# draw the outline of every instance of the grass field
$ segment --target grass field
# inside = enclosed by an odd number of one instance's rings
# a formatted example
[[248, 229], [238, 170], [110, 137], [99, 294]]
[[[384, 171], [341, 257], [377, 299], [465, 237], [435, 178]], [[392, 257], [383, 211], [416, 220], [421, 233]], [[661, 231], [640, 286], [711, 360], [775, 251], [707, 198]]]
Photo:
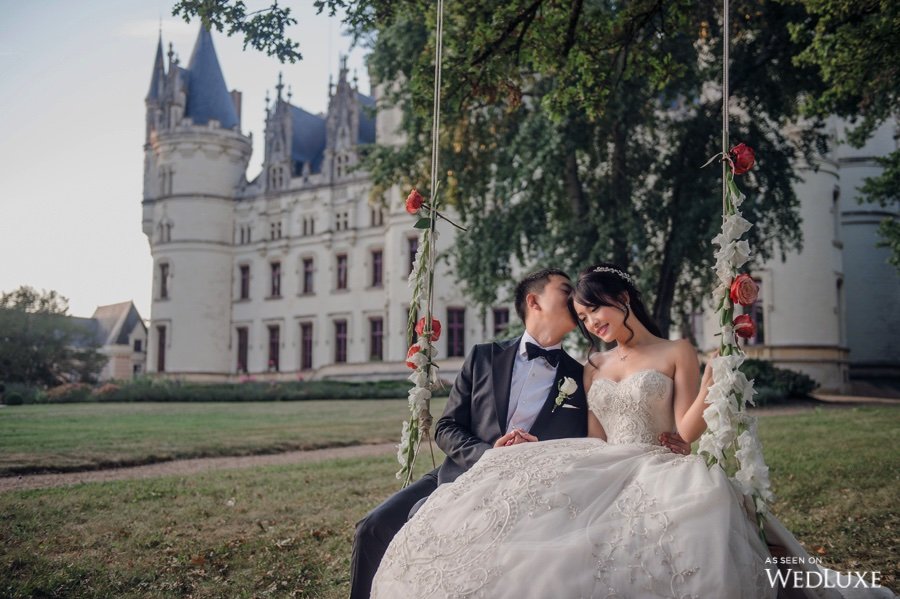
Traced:
[[[295, 402], [207, 403], [95, 403], [15, 406], [0, 409], [0, 475], [49, 471], [81, 470], [102, 467], [144, 464], [176, 458], [207, 457], [226, 455], [244, 455], [399, 440], [400, 424], [408, 415], [406, 400], [316, 400]], [[433, 401], [433, 411], [439, 415], [446, 400], [442, 398]]]
[[[348, 590], [348, 562], [354, 521], [396, 489], [394, 456], [354, 460], [339, 460], [294, 466], [212, 472], [188, 478], [172, 477], [0, 494], [0, 597], [346, 597]], [[881, 571], [883, 582], [897, 591], [900, 472], [900, 409], [887, 407], [813, 411], [793, 416], [763, 416], [760, 429], [778, 500], [772, 510], [825, 565], [841, 570]], [[328, 437], [331, 426], [321, 421], [317, 433]], [[388, 437], [394, 429], [385, 424]]]

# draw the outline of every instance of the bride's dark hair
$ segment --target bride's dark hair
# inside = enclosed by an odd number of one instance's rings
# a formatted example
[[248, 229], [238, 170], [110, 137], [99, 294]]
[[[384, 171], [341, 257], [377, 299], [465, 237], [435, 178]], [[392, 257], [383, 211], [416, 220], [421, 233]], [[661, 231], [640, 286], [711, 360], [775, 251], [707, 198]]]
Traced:
[[[589, 358], [597, 347], [595, 340], [575, 312], [572, 300], [591, 308], [606, 306], [617, 308], [625, 314], [625, 327], [632, 333], [628, 340], [634, 337], [634, 331], [627, 324], [628, 315], [632, 313], [654, 336], [662, 337], [659, 327], [649, 314], [642, 300], [640, 291], [635, 287], [630, 276], [613, 263], [600, 263], [588, 267], [580, 273], [570, 296], [569, 308], [581, 333], [591, 344], [588, 354]], [[621, 298], [624, 296], [628, 297], [624, 303]]]

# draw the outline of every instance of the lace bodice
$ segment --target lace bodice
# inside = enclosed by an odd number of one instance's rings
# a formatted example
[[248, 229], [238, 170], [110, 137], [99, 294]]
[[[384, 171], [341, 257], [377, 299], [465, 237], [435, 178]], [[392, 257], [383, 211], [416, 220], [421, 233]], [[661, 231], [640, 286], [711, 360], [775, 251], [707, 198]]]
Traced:
[[591, 410], [598, 418], [606, 434], [608, 444], [646, 443], [659, 445], [658, 435], [663, 432], [675, 431], [673, 404], [673, 380], [657, 370], [645, 369], [636, 372], [619, 382], [598, 378], [594, 380], [588, 394], [588, 403]]

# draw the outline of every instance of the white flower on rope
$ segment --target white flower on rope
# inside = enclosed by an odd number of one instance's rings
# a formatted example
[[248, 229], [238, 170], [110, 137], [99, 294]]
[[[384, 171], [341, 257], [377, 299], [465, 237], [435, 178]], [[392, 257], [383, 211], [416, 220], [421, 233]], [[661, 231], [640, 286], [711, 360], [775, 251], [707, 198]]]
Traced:
[[[430, 430], [433, 419], [430, 410], [430, 401], [434, 391], [440, 384], [435, 359], [437, 352], [434, 343], [438, 341], [441, 333], [441, 322], [433, 316], [433, 290], [435, 270], [435, 246], [438, 232], [434, 229], [437, 219], [443, 219], [461, 230], [465, 230], [438, 211], [435, 204], [436, 185], [430, 202], [426, 202], [421, 194], [414, 188], [406, 198], [406, 209], [408, 213], [419, 218], [413, 226], [420, 231], [419, 242], [408, 281], [412, 291], [409, 320], [407, 324], [408, 335], [416, 334], [416, 341], [408, 350], [406, 365], [414, 371], [407, 379], [414, 384], [408, 393], [409, 421], [404, 421], [401, 431], [401, 440], [398, 446], [398, 460], [401, 466], [396, 475], [406, 487], [412, 480], [413, 468], [422, 440], [428, 439], [430, 444]], [[418, 318], [419, 312], [424, 312], [425, 316]]]
[[757, 433], [756, 419], [746, 411], [748, 405], [754, 405], [754, 384], [739, 370], [746, 357], [737, 341], [737, 337], [750, 338], [755, 335], [755, 324], [747, 313], [734, 316], [735, 305], [750, 306], [757, 300], [758, 287], [750, 276], [739, 272], [752, 255], [749, 243], [741, 238], [753, 225], [742, 216], [739, 208], [745, 198], [736, 185], [734, 177], [748, 171], [756, 161], [753, 149], [740, 143], [727, 153], [716, 155], [726, 161], [722, 227], [721, 231], [711, 242], [719, 248], [715, 253], [716, 263], [714, 269], [719, 283], [713, 293], [720, 329], [721, 340], [718, 355], [711, 360], [713, 379], [706, 400], [708, 405], [703, 414], [707, 429], [699, 440], [699, 452], [706, 455], [708, 464], [722, 467], [740, 492], [752, 499], [762, 535], [762, 522], [769, 502], [773, 499], [768, 472]]

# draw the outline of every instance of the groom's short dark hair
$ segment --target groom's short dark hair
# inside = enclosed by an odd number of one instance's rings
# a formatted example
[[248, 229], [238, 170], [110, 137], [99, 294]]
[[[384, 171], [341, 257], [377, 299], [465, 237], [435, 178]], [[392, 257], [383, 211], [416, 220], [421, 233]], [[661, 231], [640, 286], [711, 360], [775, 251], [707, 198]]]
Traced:
[[555, 275], [560, 276], [570, 281], [570, 279], [567, 273], [559, 269], [549, 268], [533, 272], [527, 275], [517, 284], [515, 291], [515, 306], [517, 314], [523, 323], [525, 322], [526, 308], [526, 298], [529, 293], [541, 293], [546, 285], [550, 281], [550, 277]]

